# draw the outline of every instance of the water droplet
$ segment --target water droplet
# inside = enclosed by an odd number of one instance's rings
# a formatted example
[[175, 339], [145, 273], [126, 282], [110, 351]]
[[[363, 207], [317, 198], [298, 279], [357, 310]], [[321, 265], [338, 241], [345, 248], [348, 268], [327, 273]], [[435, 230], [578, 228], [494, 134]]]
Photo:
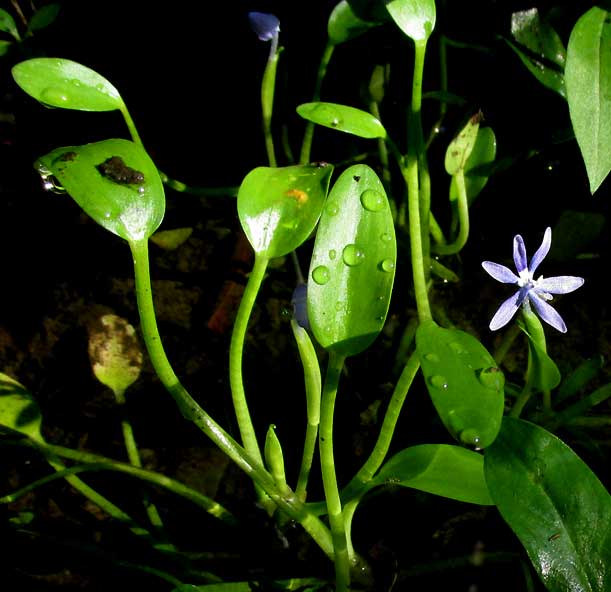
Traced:
[[463, 444], [472, 446], [477, 447], [481, 440], [479, 433], [476, 429], [472, 428], [468, 428], [461, 431], [458, 435], [459, 439]]
[[438, 355], [434, 353], [430, 352], [432, 353], [427, 353], [423, 356], [425, 360], [429, 362], [436, 363], [440, 361], [440, 359]]
[[381, 211], [385, 206], [385, 197], [379, 192], [371, 189], [367, 189], [361, 194], [360, 199], [362, 205], [365, 209], [369, 211], [376, 212]]
[[142, 195], [143, 194], [145, 193], [145, 189], [144, 186], [139, 186], [138, 189], [138, 193]]
[[497, 367], [489, 367], [477, 371], [477, 375], [480, 382], [485, 387], [497, 390], [501, 390], [503, 386], [504, 380], [504, 376], [501, 370]]
[[390, 242], [392, 241], [392, 237], [391, 234], [387, 233], [383, 233], [380, 237], [380, 239], [384, 242]]
[[340, 312], [341, 311], [344, 309], [344, 304], [342, 301], [338, 301], [335, 305], [335, 307], [336, 311]]
[[81, 85], [81, 81], [77, 79], [72, 79], [68, 82], [71, 84], [75, 87], [80, 87]]
[[343, 121], [338, 111], [334, 108], [328, 105], [321, 104], [317, 105], [312, 114], [321, 123], [325, 125], [329, 125], [333, 127], [337, 127], [343, 123]]
[[352, 267], [361, 264], [364, 260], [365, 256], [364, 252], [360, 249], [354, 244], [349, 244], [343, 249], [342, 256], [343, 260], [345, 264]]
[[326, 284], [330, 279], [330, 273], [329, 269], [325, 266], [322, 265], [315, 268], [312, 272], [312, 278], [317, 284], [322, 285]]
[[336, 216], [339, 211], [339, 209], [337, 205], [333, 203], [329, 203], [326, 207], [326, 213], [331, 216]]
[[451, 342], [447, 345], [454, 353], [459, 354], [464, 354], [468, 353], [466, 349], [463, 346], [463, 345], [457, 342]]
[[336, 258], [337, 254], [336, 250], [332, 249], [333, 250], [330, 250], [328, 254], [330, 259], [333, 260]]
[[104, 218], [106, 219], [110, 219], [111, 217], [111, 212], [108, 211], [104, 213]]
[[429, 381], [432, 386], [436, 388], [445, 389], [449, 388], [448, 387], [447, 379], [443, 376], [439, 375], [434, 375], [430, 377]]
[[395, 268], [395, 264], [393, 260], [391, 259], [384, 259], [380, 264], [380, 268], [385, 272], [390, 272], [394, 270]]
[[69, 98], [65, 91], [59, 88], [55, 87], [48, 87], [43, 89], [41, 93], [41, 98], [42, 102], [51, 105], [60, 105], [64, 104], [68, 102]]

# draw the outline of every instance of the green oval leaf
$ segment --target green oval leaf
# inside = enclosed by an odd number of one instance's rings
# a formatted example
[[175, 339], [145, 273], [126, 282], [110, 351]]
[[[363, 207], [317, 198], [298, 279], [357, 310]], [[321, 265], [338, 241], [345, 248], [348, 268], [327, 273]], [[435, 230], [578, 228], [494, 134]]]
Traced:
[[292, 166], [279, 168], [259, 167], [247, 174], [238, 190], [237, 207], [240, 221], [246, 235], [255, 252], [268, 258], [280, 257], [298, 248], [312, 233], [320, 216], [327, 193], [333, 168], [330, 164], [318, 165]]
[[296, 110], [300, 116], [309, 121], [333, 129], [361, 137], [369, 139], [386, 137], [386, 131], [379, 120], [366, 111], [340, 104], [325, 102], [313, 102], [299, 105]]
[[429, 393], [440, 418], [450, 433], [461, 443], [482, 448], [489, 446], [495, 439], [500, 428], [504, 407], [504, 376], [492, 357], [476, 338], [460, 330], [444, 329], [432, 321], [424, 321], [418, 328], [416, 334], [416, 347]]
[[611, 22], [609, 12], [598, 7], [593, 7], [578, 20], [571, 33], [568, 44], [565, 77], [570, 116], [577, 142], [584, 160], [590, 186], [591, 194], [595, 192], [611, 170]]
[[15, 40], [20, 41], [20, 36], [16, 24], [12, 15], [5, 10], [0, 7], [0, 30], [10, 34]]
[[59, 148], [40, 158], [35, 165], [42, 177], [54, 176], [60, 184], [83, 209], [94, 220], [109, 231], [128, 241], [139, 241], [148, 238], [158, 227], [163, 219], [165, 208], [165, 198], [162, 184], [155, 165], [141, 146], [124, 139], [111, 139], [86, 145]]
[[[491, 170], [490, 165], [493, 163], [496, 156], [496, 138], [493, 130], [489, 127], [480, 127], [473, 148], [464, 165], [465, 180], [465, 184], [469, 206], [475, 199], [487, 184]], [[452, 177], [450, 188], [450, 200], [455, 202], [458, 198], [458, 191], [455, 178]]]
[[28, 32], [31, 33], [45, 28], [52, 24], [56, 19], [60, 10], [60, 4], [54, 3], [43, 6], [34, 13], [31, 18], [28, 25]]
[[379, 23], [363, 20], [356, 15], [347, 0], [341, 0], [334, 8], [330, 15], [327, 26], [328, 37], [330, 42], [335, 45], [343, 43], [361, 35], [370, 29], [379, 25]]
[[310, 268], [308, 283], [308, 317], [313, 334], [323, 347], [346, 356], [361, 352], [369, 346], [383, 327], [390, 302], [396, 262], [396, 241], [391, 211], [383, 185], [373, 170], [366, 165], [354, 165], [344, 171], [332, 188], [319, 223]]
[[385, 5], [388, 12], [402, 32], [416, 42], [421, 41], [426, 41], [431, 34], [435, 26], [436, 16], [435, 0], [385, 0]]
[[368, 489], [385, 484], [395, 484], [416, 489], [437, 495], [465, 502], [483, 505], [493, 505], [484, 477], [484, 460], [481, 454], [461, 447], [442, 444], [425, 444], [411, 447], [399, 452], [383, 465], [379, 472], [368, 485]]
[[470, 118], [468, 122], [458, 134], [450, 143], [447, 149], [445, 157], [445, 169], [448, 174], [454, 176], [460, 171], [465, 169], [466, 163], [476, 143], [479, 129], [479, 125], [483, 117], [480, 111]]
[[26, 93], [42, 103], [53, 107], [87, 111], [109, 111], [122, 108], [123, 102], [116, 88], [107, 80], [93, 70], [76, 62], [70, 60], [57, 58], [34, 58], [15, 65], [12, 70], [12, 74], [15, 81]]
[[566, 91], [563, 71], [566, 59], [566, 51], [560, 37], [547, 21], [541, 17], [537, 8], [533, 8], [513, 13], [511, 20], [511, 34], [519, 46], [506, 39], [508, 44], [527, 68], [542, 84], [566, 98]]
[[501, 433], [485, 455], [485, 475], [490, 494], [504, 519], [522, 542], [534, 566], [549, 591], [569, 591], [608, 592], [611, 588], [611, 497], [586, 464], [563, 442], [542, 428], [530, 423], [512, 418], [504, 418]]
[[45, 442], [41, 433], [41, 425], [42, 419], [39, 407], [31, 394], [18, 382], [6, 374], [0, 373], [0, 425], [21, 433], [39, 442]]

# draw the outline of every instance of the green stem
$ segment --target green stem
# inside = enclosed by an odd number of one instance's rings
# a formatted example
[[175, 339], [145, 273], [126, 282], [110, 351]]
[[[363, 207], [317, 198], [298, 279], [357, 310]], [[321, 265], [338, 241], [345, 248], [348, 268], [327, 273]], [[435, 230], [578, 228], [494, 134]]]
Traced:
[[126, 105], [122, 102], [120, 109], [122, 115], [127, 126], [133, 141], [134, 142], [144, 149], [145, 149], [136, 127], [131, 115], [128, 110]]
[[148, 241], [144, 240], [130, 243], [134, 261], [137, 299], [143, 337], [152, 363], [156, 373], [163, 385], [173, 397], [185, 417], [190, 420], [199, 428], [286, 513], [306, 530], [328, 557], [333, 558], [334, 553], [332, 540], [329, 531], [319, 519], [306, 508], [304, 504], [293, 495], [280, 493], [271, 476], [265, 469], [260, 461], [256, 460], [201, 408], [179, 381], [165, 353], [156, 322], [150, 280], [148, 258]]
[[272, 51], [268, 59], [262, 79], [261, 90], [262, 120], [265, 143], [269, 164], [272, 168], [277, 166], [273, 137], [271, 129], [271, 124], [273, 112], [273, 108], [277, 67], [279, 55], [279, 51]]
[[456, 184], [458, 197], [457, 201], [459, 224], [459, 232], [455, 240], [449, 244], [439, 244], [434, 247], [434, 252], [445, 255], [456, 254], [464, 247], [468, 239], [469, 233], [469, 209], [464, 176], [464, 172], [461, 168], [454, 177]]
[[[335, 45], [327, 41], [324, 51], [319, 64], [314, 92], [312, 98], [312, 102], [316, 102], [320, 100], [322, 83], [326, 75], [327, 69], [335, 48]], [[315, 123], [307, 121], [305, 129], [300, 155], [300, 164], [306, 164], [310, 162]]]
[[344, 363], [345, 357], [331, 351], [329, 354], [328, 367], [322, 394], [319, 439], [319, 447], [322, 479], [333, 543], [336, 581], [336, 592], [345, 592], [349, 590], [350, 582], [350, 564], [345, 526], [335, 469], [333, 446], [333, 419], [335, 403], [340, 376]]
[[[545, 333], [541, 322], [535, 313], [531, 311], [529, 306], [523, 306], [521, 309], [524, 322], [529, 336], [540, 351], [547, 355], [547, 350]], [[552, 411], [551, 400], [551, 393], [550, 389], [542, 389], [543, 408], [545, 412], [549, 413]], [[527, 383], [532, 384], [533, 379], [532, 377], [536, 370], [534, 366], [535, 362], [534, 357], [529, 349], [527, 375]]]
[[292, 320], [291, 325], [298, 348], [300, 357], [304, 371], [304, 377], [306, 397], [307, 424], [301, 463], [295, 493], [298, 499], [305, 501], [307, 494], [307, 487], [315, 451], [320, 419], [321, 391], [321, 374], [317, 356], [311, 340], [306, 330], [299, 326], [296, 321]]
[[236, 197], [238, 193], [239, 187], [203, 187], [186, 185], [185, 183], [171, 178], [163, 172], [158, 170], [159, 175], [164, 185], [178, 192], [185, 193], [196, 196], [207, 197]]
[[522, 391], [516, 400], [510, 412], [509, 411], [509, 416], [516, 418], [519, 418], [525, 406], [530, 398], [532, 394], [532, 390], [531, 386], [528, 382], [524, 387]]
[[344, 490], [342, 497], [349, 500], [355, 497], [359, 497], [364, 485], [370, 481], [383, 463], [389, 450], [391, 441], [408, 391], [420, 366], [418, 357], [415, 352], [411, 354], [398, 380], [387, 408], [377, 441], [368, 459]]
[[[378, 154], [382, 171], [382, 181], [387, 190], [390, 190], [392, 181], [389, 165], [388, 147], [386, 141], [381, 138], [377, 140], [378, 146]], [[369, 106], [370, 112], [381, 122], [381, 117], [379, 109], [379, 105], [375, 100], [371, 100]]]
[[[425, 257], [428, 252], [428, 246], [423, 245], [428, 242], [428, 208], [424, 212], [422, 207], [431, 206], [425, 199], [421, 204], [419, 169], [424, 164], [423, 155], [422, 127], [421, 118], [422, 85], [426, 40], [422, 40], [415, 43], [414, 66], [412, 85], [412, 94], [408, 122], [408, 144], [407, 165], [402, 170], [408, 189], [408, 206], [412, 267], [416, 302], [420, 321], [432, 319], [427, 290], [427, 273], [425, 263]], [[425, 214], [421, 220], [421, 213]], [[423, 191], [423, 197], [427, 197]]]
[[516, 324], [512, 324], [504, 334], [500, 343], [494, 352], [493, 357], [498, 365], [500, 366], [520, 332], [520, 327]]
[[262, 465], [262, 456], [248, 407], [244, 387], [242, 371], [243, 351], [245, 338], [249, 321], [256, 298], [261, 286], [269, 260], [256, 253], [253, 268], [249, 276], [236, 316], [231, 337], [229, 367], [230, 384], [235, 412], [243, 445], [248, 453]]

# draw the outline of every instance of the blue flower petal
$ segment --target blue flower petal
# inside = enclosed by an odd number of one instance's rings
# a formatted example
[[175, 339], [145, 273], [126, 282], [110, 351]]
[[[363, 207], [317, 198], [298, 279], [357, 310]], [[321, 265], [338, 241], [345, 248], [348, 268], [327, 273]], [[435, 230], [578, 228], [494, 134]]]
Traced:
[[584, 282], [584, 278], [573, 276], [555, 276], [557, 277], [543, 278], [537, 282], [537, 287], [542, 289], [544, 291], [553, 294], [564, 294], [572, 292], [582, 286]]
[[551, 228], [547, 227], [545, 231], [543, 240], [541, 245], [532, 257], [529, 268], [530, 272], [534, 275], [534, 273], [537, 268], [549, 252], [551, 245]]
[[490, 330], [494, 331], [499, 329], [506, 325], [513, 317], [528, 294], [528, 290], [523, 288], [502, 303], [492, 319], [489, 326]]
[[488, 274], [498, 281], [503, 283], [518, 284], [519, 279], [510, 269], [503, 265], [488, 261], [482, 262], [482, 266]]
[[535, 291], [531, 290], [528, 295], [529, 301], [541, 319], [562, 333], [566, 333], [567, 328], [562, 318], [557, 311], [538, 295]]
[[527, 258], [525, 246], [523, 239], [521, 235], [515, 235], [513, 243], [513, 253], [514, 263], [518, 274], [527, 269]]
[[280, 20], [274, 15], [269, 13], [253, 12], [249, 12], [248, 15], [250, 26], [261, 41], [268, 41], [277, 36], [280, 29]]

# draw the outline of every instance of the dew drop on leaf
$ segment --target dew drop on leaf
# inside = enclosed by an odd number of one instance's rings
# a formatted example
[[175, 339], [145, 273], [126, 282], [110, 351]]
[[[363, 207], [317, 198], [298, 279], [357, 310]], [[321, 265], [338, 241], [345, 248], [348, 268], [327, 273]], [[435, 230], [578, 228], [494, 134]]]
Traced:
[[380, 268], [385, 272], [389, 272], [393, 271], [395, 267], [395, 262], [391, 259], [384, 259], [380, 264]]
[[449, 388], [448, 387], [447, 379], [444, 376], [440, 375], [434, 375], [430, 377], [429, 381], [432, 386], [436, 388], [445, 389]]
[[361, 194], [360, 199], [362, 206], [367, 210], [372, 212], [376, 212], [380, 211], [384, 209], [385, 203], [385, 197], [379, 192], [372, 189], [367, 189]]
[[345, 264], [352, 267], [356, 266], [360, 264], [364, 261], [365, 256], [364, 252], [360, 249], [354, 244], [348, 244], [344, 249], [342, 255], [343, 260]]
[[312, 278], [317, 284], [322, 285], [326, 284], [330, 279], [330, 273], [329, 269], [325, 266], [322, 265], [315, 268], [312, 272]]

